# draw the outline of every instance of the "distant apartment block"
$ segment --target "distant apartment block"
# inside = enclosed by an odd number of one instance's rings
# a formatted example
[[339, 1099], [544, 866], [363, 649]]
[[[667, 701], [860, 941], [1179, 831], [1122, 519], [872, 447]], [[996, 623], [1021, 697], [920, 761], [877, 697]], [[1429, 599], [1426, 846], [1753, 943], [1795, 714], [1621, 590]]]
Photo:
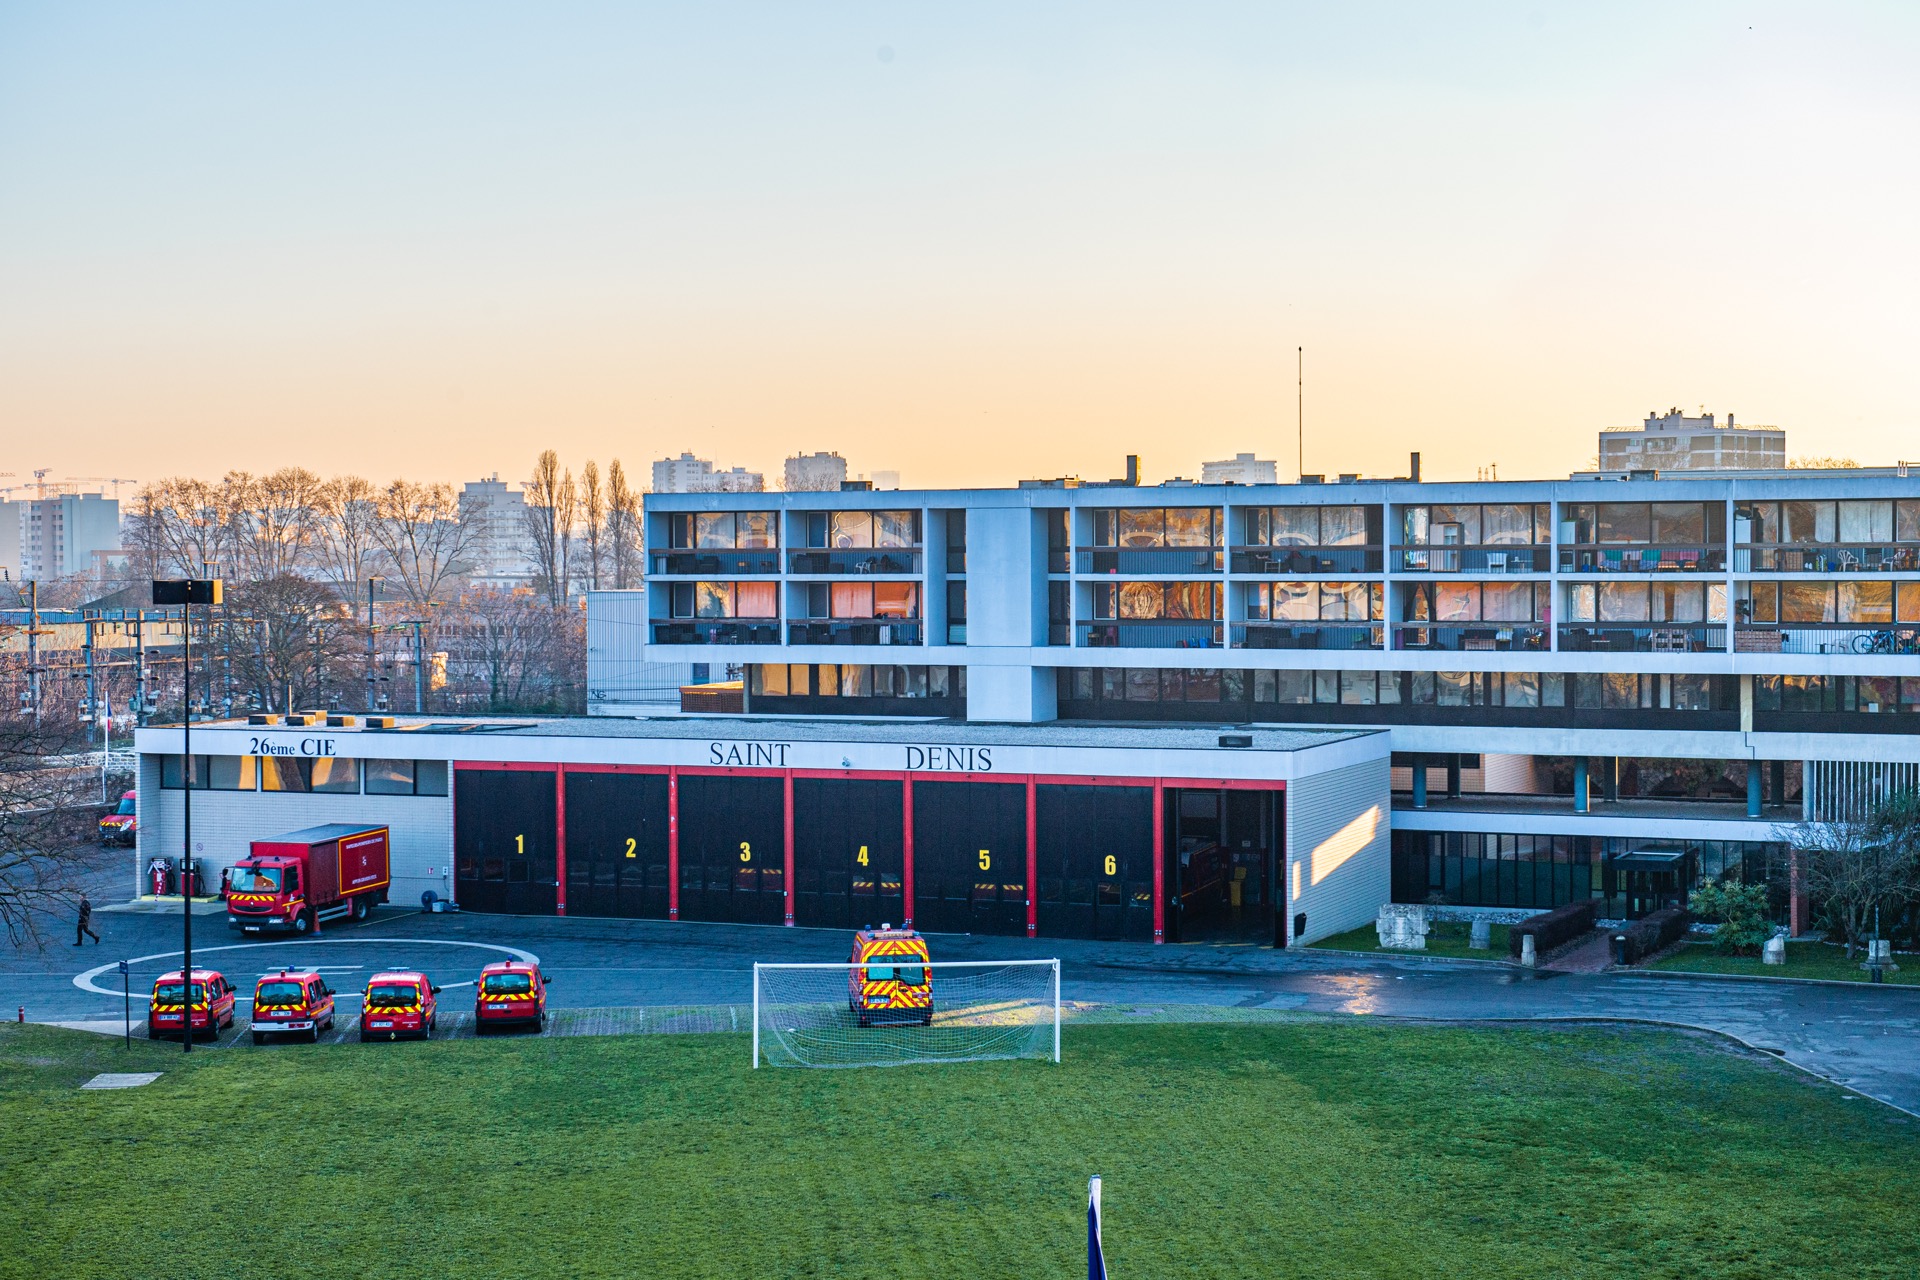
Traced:
[[471, 580], [478, 586], [509, 588], [528, 583], [535, 570], [531, 539], [526, 525], [524, 493], [500, 480], [497, 473], [485, 479], [465, 483], [459, 496], [460, 518], [470, 531]]
[[716, 470], [711, 460], [698, 458], [687, 451], [678, 457], [655, 461], [652, 466], [652, 491], [658, 493], [744, 493], [765, 491], [764, 475], [737, 466], [725, 471]]
[[119, 549], [121, 544], [118, 500], [96, 493], [47, 493], [27, 500], [0, 503], [0, 555], [4, 555], [4, 567], [17, 578], [39, 580], [93, 572], [95, 552]]
[[1257, 459], [1252, 453], [1240, 453], [1228, 460], [1202, 462], [1201, 484], [1277, 484], [1277, 467], [1274, 461]]
[[1602, 471], [1659, 470], [1677, 471], [1785, 469], [1786, 463], [1785, 429], [1775, 427], [1737, 427], [1731, 413], [1721, 425], [1712, 413], [1690, 418], [1676, 408], [1664, 414], [1649, 414], [1640, 428], [1606, 428], [1599, 434], [1598, 469]]
[[783, 470], [783, 488], [789, 492], [833, 492], [839, 490], [842, 482], [849, 477], [847, 462], [835, 452], [816, 452], [811, 454], [796, 454], [785, 459]]
[[874, 490], [898, 490], [901, 486], [901, 473], [897, 470], [877, 470], [871, 473], [871, 483]]

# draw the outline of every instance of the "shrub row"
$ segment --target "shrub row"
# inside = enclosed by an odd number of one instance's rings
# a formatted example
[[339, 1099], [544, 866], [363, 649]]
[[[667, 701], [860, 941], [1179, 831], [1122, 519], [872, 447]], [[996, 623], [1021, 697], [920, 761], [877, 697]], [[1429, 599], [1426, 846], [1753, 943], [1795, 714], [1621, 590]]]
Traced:
[[1637, 964], [1683, 938], [1693, 922], [1693, 915], [1684, 908], [1672, 907], [1663, 909], [1631, 922], [1613, 936], [1624, 938], [1624, 963]]
[[1534, 936], [1536, 954], [1544, 954], [1591, 931], [1597, 919], [1598, 901], [1588, 898], [1533, 916], [1509, 929], [1510, 955], [1517, 960], [1522, 954], [1524, 936]]

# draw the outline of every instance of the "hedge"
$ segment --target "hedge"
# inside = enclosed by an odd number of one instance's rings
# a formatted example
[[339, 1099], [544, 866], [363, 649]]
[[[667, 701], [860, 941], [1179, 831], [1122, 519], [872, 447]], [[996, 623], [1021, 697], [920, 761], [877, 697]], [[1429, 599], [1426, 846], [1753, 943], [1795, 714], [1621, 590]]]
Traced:
[[1595, 929], [1599, 905], [1597, 899], [1587, 898], [1529, 918], [1509, 930], [1510, 955], [1517, 960], [1523, 953], [1523, 937], [1534, 937], [1536, 954], [1542, 954], [1579, 938]]
[[1685, 936], [1695, 917], [1684, 908], [1671, 907], [1651, 913], [1616, 932], [1613, 936], [1624, 939], [1624, 963], [1632, 965], [1660, 952]]

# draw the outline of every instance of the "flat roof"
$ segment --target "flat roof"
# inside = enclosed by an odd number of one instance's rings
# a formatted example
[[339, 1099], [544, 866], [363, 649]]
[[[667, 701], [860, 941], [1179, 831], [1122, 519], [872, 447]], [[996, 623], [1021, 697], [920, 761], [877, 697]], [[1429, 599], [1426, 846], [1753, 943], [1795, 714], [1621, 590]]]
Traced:
[[[454, 737], [490, 739], [569, 738], [708, 740], [718, 737], [744, 741], [823, 742], [851, 741], [924, 745], [1221, 750], [1219, 736], [1233, 733], [1252, 739], [1248, 747], [1224, 749], [1291, 752], [1387, 733], [1386, 727], [1364, 726], [1317, 728], [1222, 722], [1212, 724], [1056, 721], [1029, 724], [935, 720], [866, 719], [725, 714], [705, 715], [678, 714], [659, 717], [588, 716], [543, 718], [495, 717], [408, 717], [391, 728], [371, 728], [361, 724], [340, 727], [250, 726], [244, 720], [195, 721], [195, 732], [244, 730], [277, 737], [296, 734], [336, 736], [350, 734], [378, 737]], [[180, 726], [155, 724], [146, 729], [176, 729]]]

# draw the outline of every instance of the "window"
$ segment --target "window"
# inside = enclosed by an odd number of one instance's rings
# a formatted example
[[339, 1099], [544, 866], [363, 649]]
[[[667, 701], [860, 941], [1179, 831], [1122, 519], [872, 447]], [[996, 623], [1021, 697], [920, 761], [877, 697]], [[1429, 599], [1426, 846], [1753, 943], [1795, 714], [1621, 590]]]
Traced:
[[1832, 583], [1791, 581], [1780, 583], [1780, 622], [1785, 623], [1818, 623], [1835, 621], [1834, 587]]
[[[1349, 582], [1281, 582], [1245, 584], [1246, 617], [1251, 621], [1377, 621], [1384, 611], [1384, 584]], [[1210, 584], [1182, 584], [1193, 588]]]
[[703, 581], [672, 584], [670, 617], [771, 619], [777, 617], [777, 584], [772, 582], [744, 582]]
[[313, 761], [308, 759], [294, 759], [270, 756], [261, 758], [261, 790], [274, 792], [303, 793], [312, 792]]
[[318, 758], [313, 761], [310, 773], [311, 790], [318, 793], [356, 794], [360, 791], [357, 761], [343, 758]]
[[1216, 510], [1204, 508], [1128, 508], [1093, 511], [1093, 546], [1128, 548], [1185, 547], [1216, 547]]
[[1122, 582], [1113, 584], [1095, 584], [1092, 590], [1093, 618], [1100, 620], [1215, 619], [1219, 617], [1220, 590], [1217, 582]]
[[1792, 544], [1829, 544], [1834, 542], [1837, 529], [1837, 514], [1836, 503], [1829, 501], [1788, 501], [1780, 504], [1782, 513], [1782, 541]]
[[368, 759], [362, 762], [365, 793], [371, 795], [411, 795], [415, 793], [416, 774], [414, 761], [406, 760]]
[[[183, 757], [178, 755], [162, 756], [161, 769], [161, 784], [164, 789], [186, 789], [183, 779]], [[202, 755], [189, 757], [190, 762], [184, 771], [191, 780], [193, 789], [207, 789], [210, 757]]]
[[918, 583], [832, 583], [830, 587], [830, 617], [840, 619], [887, 618], [909, 619], [918, 617]]
[[1843, 579], [1836, 584], [1837, 598], [1837, 621], [1844, 623], [1884, 624], [1894, 622], [1893, 584], [1885, 581], [1860, 581]]

